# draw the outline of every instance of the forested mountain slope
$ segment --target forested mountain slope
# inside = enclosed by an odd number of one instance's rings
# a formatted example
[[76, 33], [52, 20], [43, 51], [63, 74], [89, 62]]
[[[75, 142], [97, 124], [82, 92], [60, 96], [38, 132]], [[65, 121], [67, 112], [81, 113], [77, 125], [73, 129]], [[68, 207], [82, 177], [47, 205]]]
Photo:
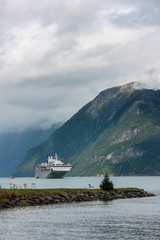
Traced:
[[44, 162], [47, 155], [52, 155], [56, 152], [61, 159], [66, 163], [70, 162], [73, 166], [70, 176], [86, 176], [103, 174], [107, 170], [110, 174], [117, 175], [156, 175], [160, 170], [160, 90], [134, 89], [134, 82], [129, 84], [108, 89], [101, 92], [94, 100], [90, 102], [81, 109], [69, 120], [49, 137], [48, 140], [39, 145], [38, 147], [30, 149], [25, 159], [16, 169], [13, 174], [17, 176], [33, 176], [35, 167], [37, 163]]

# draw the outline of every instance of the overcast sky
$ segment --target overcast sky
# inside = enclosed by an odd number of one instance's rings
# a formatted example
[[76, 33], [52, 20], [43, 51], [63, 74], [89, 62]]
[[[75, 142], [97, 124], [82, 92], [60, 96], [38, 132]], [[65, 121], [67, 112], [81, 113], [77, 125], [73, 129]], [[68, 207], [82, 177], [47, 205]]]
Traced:
[[160, 88], [160, 0], [154, 0], [49, 0], [0, 0], [0, 118], [0, 132], [7, 131], [22, 130], [34, 127], [40, 127], [45, 128], [56, 122], [66, 121], [85, 104], [96, 96], [101, 90], [133, 81], [141, 81], [149, 88]]

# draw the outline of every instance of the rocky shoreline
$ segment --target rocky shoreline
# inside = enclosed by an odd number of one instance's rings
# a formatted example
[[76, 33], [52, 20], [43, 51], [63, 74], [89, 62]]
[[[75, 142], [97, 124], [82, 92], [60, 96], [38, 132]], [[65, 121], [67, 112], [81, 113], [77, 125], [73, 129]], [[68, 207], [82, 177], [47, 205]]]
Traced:
[[32, 206], [49, 204], [64, 203], [78, 202], [91, 201], [95, 201], [99, 200], [104, 201], [108, 201], [117, 199], [134, 198], [151, 197], [155, 196], [154, 194], [150, 193], [147, 192], [142, 189], [116, 189], [112, 191], [104, 192], [106, 191], [84, 189], [79, 191], [72, 189], [68, 189], [66, 190], [62, 190], [58, 191], [56, 190], [49, 192], [41, 190], [42, 191], [33, 191], [32, 189], [32, 195], [28, 195], [23, 192], [17, 196], [14, 192], [8, 197], [4, 198], [4, 197], [0, 199], [0, 209], [7, 208], [19, 207]]

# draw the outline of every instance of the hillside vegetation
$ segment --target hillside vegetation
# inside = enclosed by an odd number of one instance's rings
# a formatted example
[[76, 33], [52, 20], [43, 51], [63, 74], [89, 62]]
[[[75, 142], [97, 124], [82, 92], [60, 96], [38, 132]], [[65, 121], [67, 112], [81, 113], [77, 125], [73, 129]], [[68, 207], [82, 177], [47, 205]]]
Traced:
[[69, 176], [89, 176], [105, 174], [106, 170], [109, 174], [118, 175], [157, 175], [160, 171], [160, 90], [135, 89], [133, 83], [117, 87], [111, 88], [101, 92], [94, 100], [90, 102], [81, 109], [69, 120], [49, 137], [47, 141], [35, 148], [30, 149], [25, 159], [16, 169], [13, 174], [16, 176], [33, 176], [36, 164], [40, 163], [45, 161], [47, 155], [52, 155], [56, 152], [61, 159], [66, 163], [70, 162], [73, 166]]

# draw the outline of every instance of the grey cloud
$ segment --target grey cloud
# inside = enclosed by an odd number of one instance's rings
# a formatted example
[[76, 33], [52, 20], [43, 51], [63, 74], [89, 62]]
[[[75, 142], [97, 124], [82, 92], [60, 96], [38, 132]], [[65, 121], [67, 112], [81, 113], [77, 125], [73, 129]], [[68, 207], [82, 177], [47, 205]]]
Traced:
[[160, 38], [159, 29], [159, 17], [156, 13], [159, 1], [139, 0], [132, 1], [128, 0], [119, 1], [103, 0], [99, 1], [95, 0], [78, 1], [72, 0], [67, 1], [61, 0], [32, 1], [28, 0], [24, 1], [14, 0], [14, 5], [12, 0], [4, 1], [0, 0], [1, 7], [0, 12], [1, 29], [0, 42], [0, 110], [1, 114], [0, 125], [0, 131], [8, 131], [29, 128], [33, 126], [45, 127], [50, 126], [55, 122], [60, 122], [65, 121], [89, 101], [93, 99], [100, 91], [106, 88], [127, 83], [131, 81], [137, 81], [145, 82], [145, 86], [152, 87], [159, 86], [160, 79], [159, 72], [160, 51], [159, 42]]
[[[142, 0], [138, 1], [138, 0], [133, 1], [127, 0], [121, 0], [119, 1], [115, 1], [114, 0], [115, 4], [114, 6], [110, 4], [109, 7], [106, 3], [106, 19], [110, 21], [116, 25], [120, 27], [131, 27], [152, 26], [160, 26], [160, 4], [158, 0], [148, 1]], [[105, 15], [104, 13], [104, 17], [105, 19]]]

